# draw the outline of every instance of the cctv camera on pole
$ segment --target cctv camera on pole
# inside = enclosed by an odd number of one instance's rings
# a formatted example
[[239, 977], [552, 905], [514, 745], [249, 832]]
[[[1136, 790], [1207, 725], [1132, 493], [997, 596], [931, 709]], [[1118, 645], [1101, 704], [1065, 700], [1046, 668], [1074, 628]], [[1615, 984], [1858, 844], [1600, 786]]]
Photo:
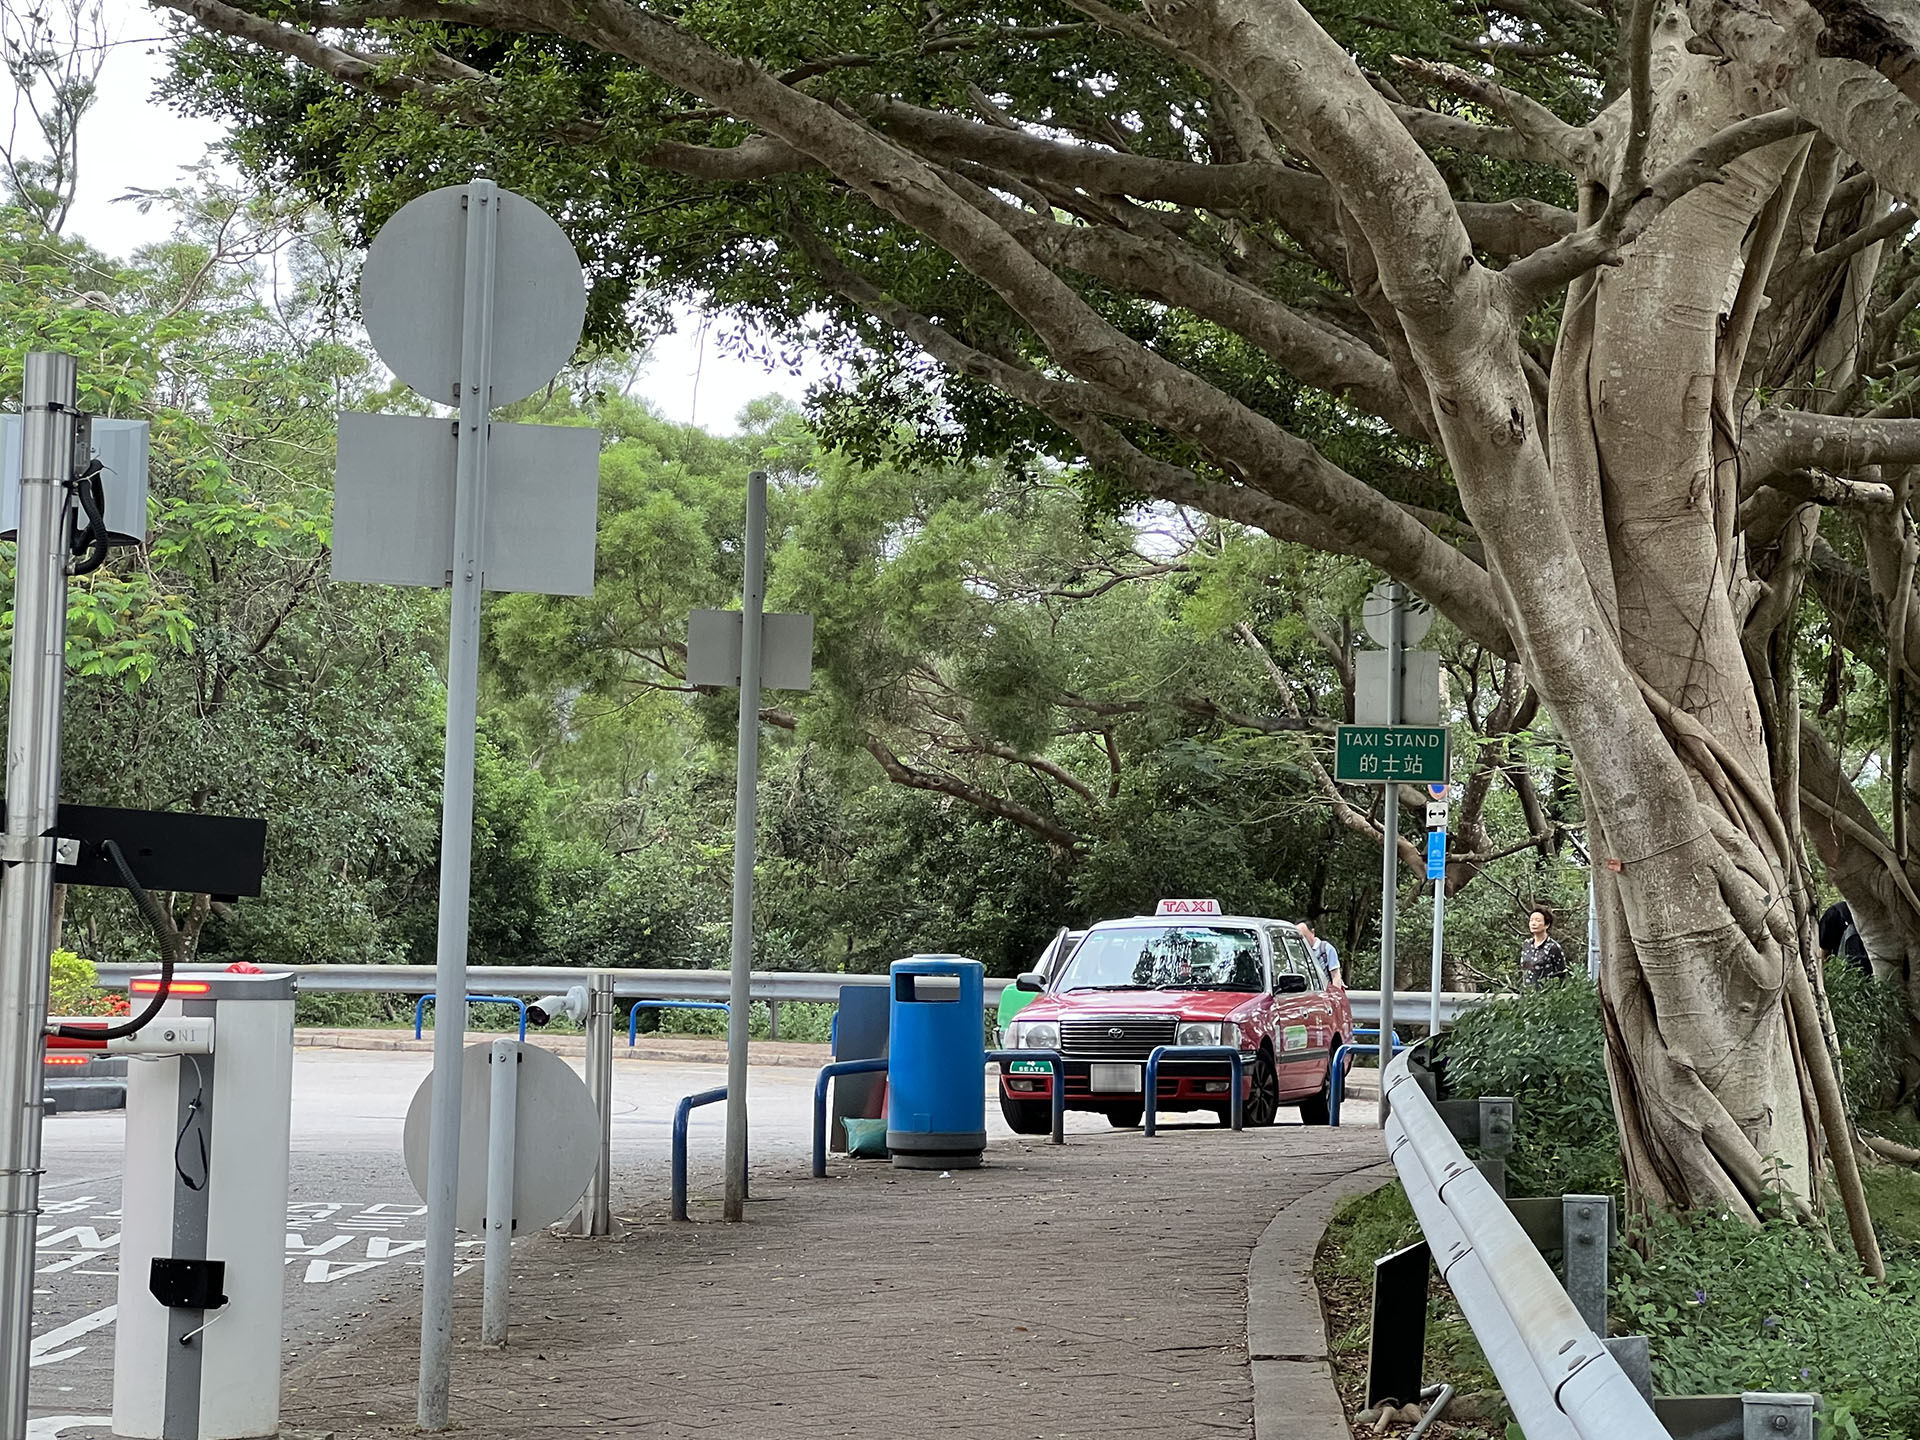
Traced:
[[526, 1012], [527, 1022], [536, 1027], [543, 1027], [556, 1017], [562, 1017], [576, 1024], [584, 1024], [589, 1012], [589, 988], [583, 985], [571, 987], [565, 994], [544, 996], [528, 1004]]

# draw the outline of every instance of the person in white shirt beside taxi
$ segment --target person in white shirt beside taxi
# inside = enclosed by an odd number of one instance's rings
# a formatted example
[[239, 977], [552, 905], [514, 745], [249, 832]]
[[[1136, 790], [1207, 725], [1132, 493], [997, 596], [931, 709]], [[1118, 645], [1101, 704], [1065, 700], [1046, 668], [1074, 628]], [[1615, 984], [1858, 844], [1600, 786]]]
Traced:
[[1341, 990], [1345, 989], [1341, 965], [1336, 951], [1329, 941], [1318, 936], [1309, 921], [1301, 920], [1296, 922], [1296, 927], [1312, 955], [1316, 958], [1327, 973], [1331, 985]]

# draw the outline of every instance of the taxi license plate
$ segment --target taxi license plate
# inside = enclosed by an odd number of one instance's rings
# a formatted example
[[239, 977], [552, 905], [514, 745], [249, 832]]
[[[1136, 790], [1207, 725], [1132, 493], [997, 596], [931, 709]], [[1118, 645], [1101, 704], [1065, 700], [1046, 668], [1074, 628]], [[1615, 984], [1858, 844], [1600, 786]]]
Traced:
[[1008, 1063], [1007, 1073], [1017, 1075], [1051, 1075], [1052, 1067], [1048, 1062], [1036, 1060], [1015, 1060]]
[[1090, 1066], [1089, 1091], [1103, 1093], [1142, 1093], [1142, 1066], [1136, 1065], [1095, 1063]]

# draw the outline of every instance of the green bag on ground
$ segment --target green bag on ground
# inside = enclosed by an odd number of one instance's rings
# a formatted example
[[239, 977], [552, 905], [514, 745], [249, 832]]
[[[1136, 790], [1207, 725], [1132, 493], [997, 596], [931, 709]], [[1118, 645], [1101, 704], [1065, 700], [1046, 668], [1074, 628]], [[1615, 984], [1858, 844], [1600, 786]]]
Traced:
[[884, 1117], [867, 1118], [846, 1117], [843, 1121], [847, 1139], [848, 1155], [852, 1158], [887, 1158], [886, 1133], [886, 1121]]

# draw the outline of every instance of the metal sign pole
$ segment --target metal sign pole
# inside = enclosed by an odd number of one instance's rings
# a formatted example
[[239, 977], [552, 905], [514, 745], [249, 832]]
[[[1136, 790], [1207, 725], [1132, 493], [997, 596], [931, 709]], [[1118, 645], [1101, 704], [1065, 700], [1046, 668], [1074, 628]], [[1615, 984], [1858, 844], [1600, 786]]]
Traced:
[[1589, 978], [1597, 982], [1599, 978], [1601, 949], [1598, 925], [1597, 892], [1596, 876], [1589, 858], [1589, 902], [1587, 964]]
[[1434, 902], [1430, 989], [1429, 1035], [1439, 1035], [1441, 1021], [1442, 971], [1443, 961], [1443, 931], [1445, 898], [1444, 893], [1445, 881], [1444, 876], [1434, 881]]
[[463, 1051], [467, 1017], [467, 963], [479, 643], [493, 337], [494, 274], [498, 211], [496, 185], [477, 179], [467, 187], [466, 241], [455, 485], [455, 509], [436, 971], [436, 1023], [428, 1177], [428, 1221], [423, 1273], [423, 1302], [417, 1418], [420, 1429], [439, 1430], [447, 1426], [452, 1352], [452, 1292], [459, 1165]]
[[502, 1347], [508, 1343], [511, 1242], [515, 1227], [516, 1128], [517, 1078], [522, 1046], [511, 1038], [494, 1040], [490, 1053], [490, 1093], [483, 1276], [482, 1344]]
[[26, 356], [23, 390], [23, 442], [6, 770], [5, 869], [0, 891], [0, 1135], [0, 1365], [4, 1365], [4, 1408], [0, 1420], [8, 1437], [27, 1434], [34, 1257], [41, 1158], [42, 1076], [47, 1006], [55, 827], [58, 805], [67, 576], [71, 514], [67, 484], [73, 473], [78, 371], [73, 356], [34, 351]]
[[732, 1223], [743, 1219], [747, 1188], [747, 1069], [751, 992], [753, 898], [757, 813], [757, 782], [766, 534], [766, 473], [755, 470], [748, 478], [742, 607], [735, 836], [732, 900], [724, 1218]]
[[[1398, 781], [1389, 776], [1383, 804], [1383, 885], [1380, 951], [1380, 1015], [1378, 1056], [1379, 1072], [1384, 1078], [1391, 1063], [1395, 989], [1398, 809]], [[1403, 587], [1396, 581], [1390, 585], [1388, 664], [1388, 713], [1391, 726], [1403, 723], [1405, 604]], [[1384, 1126], [1389, 1107], [1383, 1078], [1378, 1106], [1379, 1122]]]

